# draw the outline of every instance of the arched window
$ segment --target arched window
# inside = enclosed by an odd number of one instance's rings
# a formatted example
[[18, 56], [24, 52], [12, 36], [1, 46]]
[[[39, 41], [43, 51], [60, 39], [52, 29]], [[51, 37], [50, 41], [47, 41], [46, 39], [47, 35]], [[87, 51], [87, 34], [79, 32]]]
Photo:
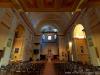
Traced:
[[52, 40], [52, 36], [50, 35], [48, 35], [48, 40]]
[[80, 24], [76, 25], [76, 26], [74, 30], [74, 38], [79, 38], [80, 39], [85, 38], [86, 34], [85, 36], [84, 27]]
[[48, 25], [45, 26], [41, 28], [41, 32], [58, 32], [58, 28], [57, 30], [55, 27]]

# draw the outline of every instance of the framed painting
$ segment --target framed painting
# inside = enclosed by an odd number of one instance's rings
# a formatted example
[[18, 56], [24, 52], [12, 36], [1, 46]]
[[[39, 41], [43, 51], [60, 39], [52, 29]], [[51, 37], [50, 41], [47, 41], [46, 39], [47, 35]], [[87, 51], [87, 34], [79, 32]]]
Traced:
[[19, 48], [15, 48], [15, 53], [18, 53], [19, 52]]

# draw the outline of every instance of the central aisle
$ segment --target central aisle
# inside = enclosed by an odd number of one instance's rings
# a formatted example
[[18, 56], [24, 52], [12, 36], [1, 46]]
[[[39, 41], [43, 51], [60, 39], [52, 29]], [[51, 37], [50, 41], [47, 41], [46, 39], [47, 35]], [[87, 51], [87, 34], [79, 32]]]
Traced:
[[43, 74], [44, 75], [56, 75], [54, 67], [52, 62], [47, 62], [44, 69]]

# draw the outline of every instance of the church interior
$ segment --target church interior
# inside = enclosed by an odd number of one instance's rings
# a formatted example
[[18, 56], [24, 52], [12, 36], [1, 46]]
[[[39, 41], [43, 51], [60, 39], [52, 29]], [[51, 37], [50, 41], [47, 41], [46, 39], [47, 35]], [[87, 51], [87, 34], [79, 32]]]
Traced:
[[100, 75], [100, 0], [0, 0], [0, 75]]

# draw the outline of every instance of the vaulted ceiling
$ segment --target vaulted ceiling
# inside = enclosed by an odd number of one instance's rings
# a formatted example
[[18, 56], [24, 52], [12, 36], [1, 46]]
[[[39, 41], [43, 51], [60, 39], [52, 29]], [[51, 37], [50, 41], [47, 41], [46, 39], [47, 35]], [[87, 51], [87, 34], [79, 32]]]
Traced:
[[30, 22], [29, 24], [33, 25], [33, 26], [35, 33], [39, 34], [41, 28], [46, 25], [51, 25], [56, 27], [60, 32], [64, 33], [66, 30], [67, 29], [68, 29], [70, 25], [69, 23], [74, 21], [72, 20], [75, 19], [76, 19], [77, 15], [79, 15], [79, 13], [77, 14], [74, 14], [73, 16], [72, 12], [79, 11], [82, 9], [84, 9], [86, 7], [92, 7], [92, 6], [96, 7], [100, 5], [100, 0], [0, 0], [0, 7], [7, 8], [16, 8], [18, 11], [25, 12], [20, 15], [25, 16], [23, 17], [28, 19], [25, 21], [29, 21]]
[[25, 11], [35, 11], [33, 10], [38, 11], [64, 11], [68, 10], [69, 11], [73, 11], [77, 6], [80, 0], [29, 0], [23, 1], [25, 0], [19, 0], [20, 3]]
[[0, 0], [0, 7], [12, 7], [13, 8], [14, 7], [18, 9], [20, 9], [26, 11], [75, 11], [76, 10], [85, 8], [87, 5], [87, 7], [96, 6], [100, 5], [100, 0]]
[[68, 25], [67, 25], [70, 20], [72, 17], [72, 13], [70, 12], [27, 12], [26, 14], [27, 16], [30, 20], [36, 32], [40, 32], [41, 28], [46, 25], [51, 25], [57, 28], [60, 32], [64, 32], [66, 29]]

